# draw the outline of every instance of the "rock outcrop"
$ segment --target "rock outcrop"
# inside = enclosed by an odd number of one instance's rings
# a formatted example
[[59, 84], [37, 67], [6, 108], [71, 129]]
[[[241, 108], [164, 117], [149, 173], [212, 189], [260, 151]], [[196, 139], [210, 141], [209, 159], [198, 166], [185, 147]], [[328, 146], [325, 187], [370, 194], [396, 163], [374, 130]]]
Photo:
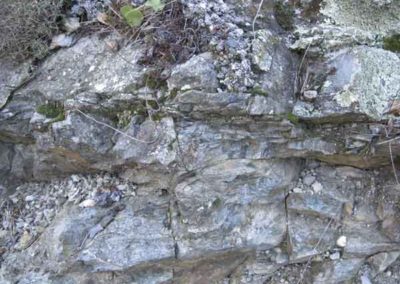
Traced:
[[86, 35], [70, 47], [56, 51], [35, 69], [26, 64], [11, 68], [10, 62], [0, 62], [0, 211], [0, 283], [376, 283], [396, 283], [400, 278], [400, 187], [397, 176], [400, 126], [400, 61], [399, 52], [383, 49], [384, 39], [399, 32], [400, 3], [396, 1], [358, 0], [268, 1], [257, 3], [249, 1], [189, 0], [181, 1], [185, 17], [197, 23], [206, 42], [185, 62], [169, 66], [162, 71], [163, 80], [153, 78], [154, 67], [142, 61], [148, 53], [148, 42], [125, 43], [118, 49], [110, 49], [110, 42], [122, 40], [114, 33], [106, 36]]

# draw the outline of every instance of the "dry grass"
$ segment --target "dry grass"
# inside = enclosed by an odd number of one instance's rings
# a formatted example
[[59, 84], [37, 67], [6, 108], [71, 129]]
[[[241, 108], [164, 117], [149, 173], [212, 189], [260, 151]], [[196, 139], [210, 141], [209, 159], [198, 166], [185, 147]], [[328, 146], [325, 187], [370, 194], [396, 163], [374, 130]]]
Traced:
[[31, 58], [42, 59], [48, 52], [49, 41], [54, 34], [58, 31], [58, 23], [60, 20], [65, 0], [0, 0], [0, 58], [8, 57], [18, 61], [21, 61], [27, 58]]

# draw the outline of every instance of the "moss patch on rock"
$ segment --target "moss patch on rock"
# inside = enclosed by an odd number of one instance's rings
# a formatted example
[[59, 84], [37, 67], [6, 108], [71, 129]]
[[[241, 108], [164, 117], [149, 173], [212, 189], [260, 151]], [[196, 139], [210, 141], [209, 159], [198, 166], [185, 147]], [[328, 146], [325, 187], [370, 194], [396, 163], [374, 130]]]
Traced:
[[253, 87], [250, 91], [251, 94], [255, 95], [268, 96], [268, 94], [263, 88], [259, 86], [254, 86], [256, 87]]
[[292, 113], [288, 113], [287, 115], [287, 119], [294, 124], [300, 123], [299, 122], [299, 117]]
[[383, 45], [384, 49], [395, 52], [400, 52], [400, 34], [397, 34], [389, 37], [385, 37], [383, 43]]
[[60, 121], [65, 119], [64, 108], [64, 106], [59, 102], [51, 102], [44, 104], [37, 107], [36, 112], [43, 115], [47, 118], [52, 119], [53, 119], [53, 122]]

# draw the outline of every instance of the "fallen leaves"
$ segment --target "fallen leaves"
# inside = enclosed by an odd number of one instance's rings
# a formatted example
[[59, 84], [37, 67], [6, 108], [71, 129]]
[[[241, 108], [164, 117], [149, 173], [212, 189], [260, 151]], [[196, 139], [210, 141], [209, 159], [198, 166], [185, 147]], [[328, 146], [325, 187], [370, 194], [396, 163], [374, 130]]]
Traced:
[[384, 112], [384, 114], [390, 114], [396, 116], [400, 116], [400, 100], [393, 100], [391, 103], [391, 104], [388, 111]]

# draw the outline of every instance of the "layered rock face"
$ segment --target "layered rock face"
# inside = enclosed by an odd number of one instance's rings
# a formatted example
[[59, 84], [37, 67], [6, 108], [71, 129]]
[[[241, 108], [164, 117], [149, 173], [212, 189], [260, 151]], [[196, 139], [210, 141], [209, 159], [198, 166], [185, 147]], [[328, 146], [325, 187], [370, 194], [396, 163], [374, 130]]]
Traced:
[[115, 34], [105, 36], [89, 35], [81, 38], [71, 47], [58, 50], [32, 71], [28, 64], [13, 66], [2, 63], [0, 74], [0, 172], [1, 208], [0, 241], [0, 283], [399, 283], [400, 277], [400, 187], [397, 177], [399, 142], [400, 59], [398, 52], [382, 48], [385, 39], [396, 34], [400, 27], [400, 2], [387, 0], [322, 0], [277, 2], [259, 1], [181, 0], [185, 17], [197, 23], [200, 36], [207, 39], [188, 60], [163, 69], [164, 81], [156, 82], [149, 76], [155, 67], [144, 64], [143, 58], [148, 52], [148, 45], [140, 42], [124, 44], [118, 49], [110, 49], [110, 43], [120, 40]]

